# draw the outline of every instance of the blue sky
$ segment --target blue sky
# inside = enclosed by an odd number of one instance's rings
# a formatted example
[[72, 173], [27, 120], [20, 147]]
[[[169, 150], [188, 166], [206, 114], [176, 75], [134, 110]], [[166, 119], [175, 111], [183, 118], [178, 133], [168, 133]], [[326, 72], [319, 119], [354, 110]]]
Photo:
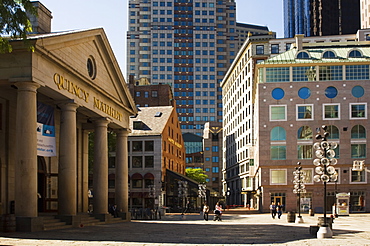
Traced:
[[[84, 1], [82, 0], [40, 0], [52, 13], [53, 17], [52, 24], [52, 31], [59, 31], [92, 28], [103, 27], [106, 33], [120, 67], [124, 76], [126, 76], [126, 34], [128, 26], [127, 22], [128, 18], [127, 14], [128, 10], [128, 0], [105, 0], [107, 1], [95, 0]], [[242, 23], [255, 24], [267, 26], [271, 30], [276, 32], [278, 37], [283, 37], [283, 0], [236, 0], [237, 6], [237, 21]]]

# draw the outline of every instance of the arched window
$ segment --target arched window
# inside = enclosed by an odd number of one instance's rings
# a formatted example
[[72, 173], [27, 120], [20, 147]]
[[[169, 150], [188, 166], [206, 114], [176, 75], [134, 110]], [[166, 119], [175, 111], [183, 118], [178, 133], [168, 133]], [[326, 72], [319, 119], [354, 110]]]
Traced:
[[134, 174], [133, 174], [131, 178], [132, 182], [132, 188], [142, 188], [143, 186], [143, 177], [140, 173], [136, 173]]
[[330, 134], [328, 137], [328, 139], [339, 139], [339, 130], [336, 126], [332, 125], [329, 125], [327, 128], [327, 132], [331, 133]]
[[154, 185], [154, 175], [151, 173], [146, 173], [144, 176], [144, 182], [145, 188], [149, 188]]
[[310, 57], [309, 53], [305, 51], [301, 51], [297, 54], [296, 58], [299, 59], [309, 59]]
[[322, 56], [322, 58], [336, 58], [336, 54], [332, 51], [325, 51]]
[[354, 139], [365, 139], [366, 137], [366, 131], [364, 126], [360, 125], [355, 125], [351, 130], [351, 138]]
[[298, 129], [298, 136], [297, 136], [299, 140], [307, 140], [312, 139], [313, 134], [312, 131], [311, 127], [307, 126], [303, 126]]
[[354, 50], [350, 51], [350, 52], [348, 56], [350, 58], [357, 58], [362, 57], [362, 53], [358, 50]]
[[270, 140], [273, 141], [277, 141], [286, 140], [286, 130], [282, 127], [275, 127], [271, 130], [270, 135]]

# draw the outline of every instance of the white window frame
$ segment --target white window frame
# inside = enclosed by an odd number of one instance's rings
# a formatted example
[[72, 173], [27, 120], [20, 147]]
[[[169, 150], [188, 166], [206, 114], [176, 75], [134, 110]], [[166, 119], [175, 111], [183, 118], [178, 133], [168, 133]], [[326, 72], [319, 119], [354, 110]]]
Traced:
[[[296, 121], [313, 121], [314, 119], [314, 105], [312, 104], [297, 104], [296, 107]], [[298, 116], [298, 107], [300, 106], [311, 106], [312, 110], [312, 114], [310, 115], [313, 116], [309, 119], [299, 119]]]
[[312, 168], [303, 168], [302, 171], [303, 171], [307, 172], [305, 171], [311, 172], [311, 176], [312, 180], [311, 181], [313, 182], [307, 183], [306, 182], [303, 184], [308, 185], [313, 185], [314, 183], [313, 176], [314, 178], [315, 172], [314, 174], [314, 169]]
[[[322, 108], [323, 112], [322, 117], [324, 120], [340, 120], [341, 118], [341, 105], [338, 103], [330, 103], [326, 104], [323, 104]], [[325, 115], [325, 106], [329, 106], [331, 105], [337, 105], [338, 107], [338, 118], [326, 118]]]
[[[270, 169], [270, 185], [287, 185], [287, 169]], [[275, 171], [285, 171], [285, 183], [272, 183], [272, 172]]]
[[350, 182], [348, 183], [353, 184], [367, 184], [367, 174], [366, 170], [361, 171], [365, 173], [365, 181], [361, 182], [353, 182], [352, 179], [352, 173], [353, 171], [351, 167], [350, 172], [351, 170], [350, 175], [350, 180], [349, 180]]
[[[367, 103], [365, 102], [363, 103], [350, 103], [349, 106], [349, 116], [351, 120], [367, 119]], [[358, 118], [360, 117], [352, 117], [352, 105], [365, 105], [365, 113], [364, 117]]]
[[[269, 120], [272, 121], [287, 121], [287, 105], [282, 105], [278, 104], [280, 105], [269, 105]], [[284, 119], [274, 120], [272, 120], [272, 114], [271, 116], [272, 110], [270, 110], [274, 107], [284, 107], [284, 111], [285, 117]]]

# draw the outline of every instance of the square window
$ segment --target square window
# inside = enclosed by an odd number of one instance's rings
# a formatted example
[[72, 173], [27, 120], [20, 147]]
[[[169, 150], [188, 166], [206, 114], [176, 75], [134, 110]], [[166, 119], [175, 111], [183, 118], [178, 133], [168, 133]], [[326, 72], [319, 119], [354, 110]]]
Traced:
[[282, 185], [286, 185], [287, 183], [287, 170], [283, 169], [281, 170], [270, 170], [270, 183], [271, 185], [275, 185], [279, 184]]
[[324, 104], [323, 107], [324, 107], [323, 112], [323, 119], [327, 119], [338, 120], [340, 119], [340, 105], [338, 104]]
[[132, 144], [132, 150], [136, 152], [141, 151], [143, 151], [143, 146], [142, 141], [133, 141]]
[[264, 46], [262, 45], [257, 45], [256, 48], [256, 54], [259, 55], [263, 55], [264, 53]]
[[366, 172], [365, 170], [361, 171], [355, 171], [351, 170], [351, 183], [367, 182], [366, 181]]
[[145, 141], [145, 151], [154, 151], [154, 141]]
[[313, 184], [313, 169], [302, 169], [303, 174], [303, 178], [304, 184]]
[[286, 105], [270, 105], [270, 121], [286, 121]]
[[313, 105], [297, 105], [297, 120], [313, 120]]
[[365, 103], [357, 104], [358, 103], [354, 104], [350, 104], [350, 111], [351, 109], [350, 115], [350, 119], [367, 119], [367, 104]]
[[366, 144], [351, 144], [351, 158], [366, 158]]
[[143, 157], [141, 156], [133, 156], [132, 159], [132, 168], [142, 168], [142, 163]]
[[271, 54], [279, 54], [279, 44], [272, 44], [271, 47]]
[[145, 156], [145, 168], [153, 168], [154, 166], [154, 156]]
[[271, 160], [285, 160], [286, 158], [286, 146], [271, 146], [270, 149], [270, 156]]
[[312, 159], [313, 156], [312, 151], [313, 153], [312, 146], [313, 145], [298, 145], [298, 159]]

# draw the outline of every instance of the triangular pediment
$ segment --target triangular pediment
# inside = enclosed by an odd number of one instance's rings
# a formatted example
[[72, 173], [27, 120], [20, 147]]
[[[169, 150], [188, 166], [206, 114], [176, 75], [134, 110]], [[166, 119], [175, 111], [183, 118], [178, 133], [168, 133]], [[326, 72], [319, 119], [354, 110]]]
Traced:
[[[46, 34], [32, 37], [31, 39], [36, 39], [35, 53], [46, 53], [50, 63], [57, 64], [59, 68], [63, 68], [63, 72], [57, 71], [48, 71], [52, 73], [62, 73], [64, 78], [71, 80], [77, 80], [82, 82], [85, 86], [95, 90], [117, 104], [121, 104], [127, 111], [136, 112], [136, 108], [116, 59], [103, 29], [98, 27], [97, 29], [93, 29], [78, 31], [72, 31]], [[34, 64], [34, 66], [40, 66], [38, 69], [42, 70], [46, 65], [39, 63]], [[91, 65], [93, 65], [93, 71], [91, 71]], [[69, 75], [74, 77], [70, 79]], [[44, 73], [47, 71], [39, 71]]]

